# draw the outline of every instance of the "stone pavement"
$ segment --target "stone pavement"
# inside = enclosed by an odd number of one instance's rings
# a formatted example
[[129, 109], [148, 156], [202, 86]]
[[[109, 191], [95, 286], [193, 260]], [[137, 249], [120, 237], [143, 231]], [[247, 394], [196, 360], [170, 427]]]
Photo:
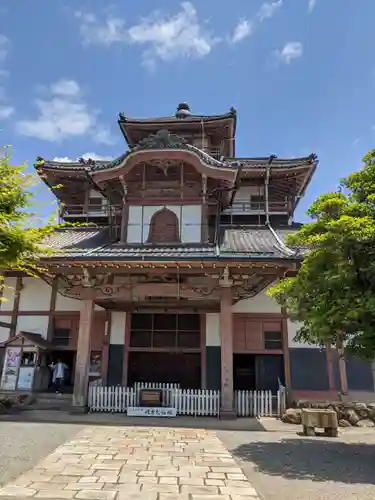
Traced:
[[85, 428], [74, 438], [58, 448], [33, 469], [0, 489], [0, 498], [11, 498], [22, 499], [27, 498], [60, 499], [73, 498], [85, 500], [138, 500], [254, 500], [258, 498], [256, 492], [246, 478], [241, 469], [214, 432], [205, 430], [137, 427], [105, 427], [91, 426]]

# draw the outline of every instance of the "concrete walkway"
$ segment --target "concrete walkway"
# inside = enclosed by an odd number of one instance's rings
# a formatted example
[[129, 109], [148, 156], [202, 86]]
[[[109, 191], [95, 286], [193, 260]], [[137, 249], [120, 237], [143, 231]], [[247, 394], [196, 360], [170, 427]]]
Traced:
[[25, 498], [62, 499], [71, 498], [91, 500], [173, 500], [256, 500], [257, 494], [231, 455], [213, 431], [192, 429], [134, 427], [107, 427], [89, 426], [80, 431], [76, 437], [58, 448], [34, 468], [0, 490], [0, 498]]

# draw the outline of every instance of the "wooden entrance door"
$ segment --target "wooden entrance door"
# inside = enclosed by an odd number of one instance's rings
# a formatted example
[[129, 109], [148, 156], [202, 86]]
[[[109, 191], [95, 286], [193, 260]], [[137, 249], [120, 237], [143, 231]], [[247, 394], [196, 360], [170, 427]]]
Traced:
[[137, 314], [132, 315], [129, 352], [128, 382], [130, 386], [136, 382], [166, 382], [177, 383], [186, 388], [199, 388], [201, 383], [201, 347], [200, 316], [196, 314]]

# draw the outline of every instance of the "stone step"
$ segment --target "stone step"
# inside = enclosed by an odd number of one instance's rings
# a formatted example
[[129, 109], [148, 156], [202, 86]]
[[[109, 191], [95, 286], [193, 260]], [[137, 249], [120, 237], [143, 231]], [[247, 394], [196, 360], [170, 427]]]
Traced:
[[29, 410], [39, 410], [54, 411], [52, 410], [61, 411], [66, 411], [70, 409], [72, 405], [72, 394], [63, 394], [45, 393], [36, 395], [35, 400], [24, 409]]

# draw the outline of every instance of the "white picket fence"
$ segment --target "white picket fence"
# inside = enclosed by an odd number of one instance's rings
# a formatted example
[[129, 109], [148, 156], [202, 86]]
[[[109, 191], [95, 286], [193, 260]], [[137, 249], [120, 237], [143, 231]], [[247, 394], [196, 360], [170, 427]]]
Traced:
[[[210, 390], [190, 390], [180, 389], [177, 384], [145, 384], [139, 383], [132, 387], [109, 387], [90, 385], [89, 390], [88, 406], [91, 412], [125, 412], [129, 406], [139, 406], [139, 390], [146, 388], [157, 388], [162, 390], [163, 396], [163, 405], [175, 408], [178, 415], [203, 416], [218, 416], [220, 408], [220, 391]], [[275, 409], [274, 398], [271, 391], [236, 391], [234, 399], [235, 411], [239, 417], [266, 417], [275, 415], [279, 410], [279, 394]]]
[[273, 397], [271, 391], [263, 391], [259, 390], [257, 391], [243, 390], [241, 391], [235, 391], [234, 398], [234, 407], [236, 412], [239, 417], [268, 417], [273, 415]]

